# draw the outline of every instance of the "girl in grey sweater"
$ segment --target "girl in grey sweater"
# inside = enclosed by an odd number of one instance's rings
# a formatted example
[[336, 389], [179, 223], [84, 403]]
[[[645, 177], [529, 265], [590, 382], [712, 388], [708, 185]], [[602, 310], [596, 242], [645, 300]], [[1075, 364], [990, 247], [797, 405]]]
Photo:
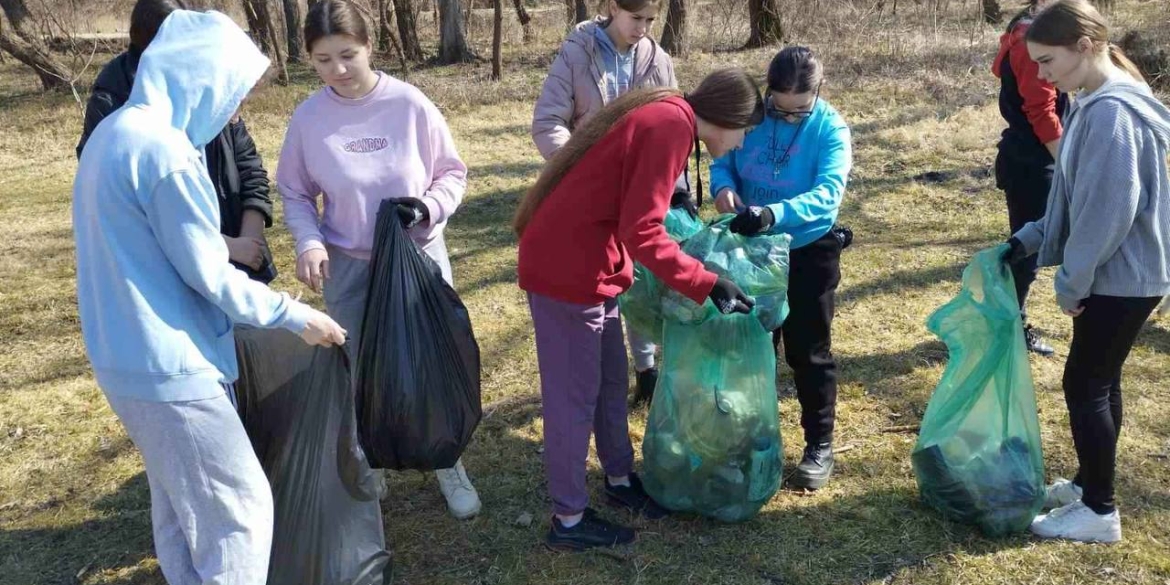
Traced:
[[1065, 92], [1079, 92], [1066, 117], [1045, 217], [1022, 227], [1012, 238], [1007, 260], [1016, 263], [1037, 252], [1040, 266], [1059, 266], [1055, 278], [1056, 300], [1065, 314], [1073, 318], [1073, 337], [1062, 381], [1080, 469], [1074, 480], [1059, 480], [1049, 487], [1047, 506], [1055, 509], [1036, 518], [1030, 530], [1041, 537], [1115, 543], [1122, 537], [1113, 491], [1116, 446], [1122, 420], [1121, 370], [1141, 328], [1164, 294], [1170, 293], [1170, 181], [1166, 163], [1170, 142], [1170, 111], [1154, 97], [1136, 67], [1111, 43], [1105, 19], [1085, 0], [1059, 0], [1038, 14], [1026, 36], [1030, 57], [1039, 64], [1039, 75]]

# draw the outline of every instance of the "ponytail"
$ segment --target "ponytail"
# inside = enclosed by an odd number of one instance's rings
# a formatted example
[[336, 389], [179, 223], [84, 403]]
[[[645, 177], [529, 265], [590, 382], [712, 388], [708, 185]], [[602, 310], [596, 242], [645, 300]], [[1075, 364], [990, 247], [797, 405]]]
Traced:
[[1122, 49], [1110, 42], [1108, 46], [1109, 57], [1113, 64], [1125, 71], [1136, 80], [1143, 83], [1146, 81], [1140, 70], [1134, 62], [1127, 57]]

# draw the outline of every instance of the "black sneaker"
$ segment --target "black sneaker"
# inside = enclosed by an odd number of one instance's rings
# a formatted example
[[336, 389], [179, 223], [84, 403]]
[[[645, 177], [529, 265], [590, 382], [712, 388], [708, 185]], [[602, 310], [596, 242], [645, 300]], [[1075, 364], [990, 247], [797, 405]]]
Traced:
[[622, 508], [651, 520], [661, 519], [669, 515], [669, 511], [657, 504], [645, 491], [639, 477], [634, 473], [630, 473], [629, 478], [630, 486], [611, 485], [607, 476], [605, 480], [605, 491], [608, 503], [613, 506]]
[[1038, 332], [1030, 325], [1024, 325], [1024, 333], [1027, 349], [1032, 352], [1045, 357], [1051, 357], [1054, 353], [1054, 348], [1045, 342]]
[[610, 522], [602, 518], [591, 508], [586, 508], [580, 522], [570, 528], [565, 528], [554, 514], [552, 524], [546, 538], [546, 547], [553, 551], [578, 552], [598, 547], [610, 547], [629, 543], [634, 541], [636, 535], [633, 529]]
[[657, 383], [659, 372], [657, 368], [652, 367], [636, 374], [636, 386], [634, 398], [634, 404], [636, 405], [644, 403], [649, 404], [652, 400], [653, 394]]
[[806, 446], [803, 457], [795, 472], [789, 481], [790, 486], [812, 490], [819, 489], [825, 485], [831, 477], [834, 466], [834, 459], [831, 442], [824, 442], [814, 445]]

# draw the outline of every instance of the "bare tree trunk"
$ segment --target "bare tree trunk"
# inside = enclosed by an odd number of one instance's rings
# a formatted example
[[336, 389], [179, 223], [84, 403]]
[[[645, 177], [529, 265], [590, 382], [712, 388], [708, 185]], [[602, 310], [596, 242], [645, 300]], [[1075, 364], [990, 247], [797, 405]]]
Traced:
[[503, 10], [502, 8], [503, 0], [493, 0], [494, 13], [493, 18], [492, 64], [492, 80], [496, 81], [500, 81], [502, 77], [502, 32]]
[[469, 37], [471, 36], [474, 23], [472, 19], [473, 11], [475, 0], [461, 0], [464, 9], [463, 20], [465, 27], [465, 34]]
[[282, 84], [287, 84], [289, 79], [284, 51], [285, 43], [281, 43], [278, 34], [279, 28], [267, 0], [244, 0], [245, 13], [254, 37], [257, 41], [262, 51], [272, 59], [279, 75], [279, 79]]
[[687, 10], [685, 0], [669, 0], [668, 11], [661, 41], [662, 48], [668, 53], [677, 57], [685, 56], [688, 51], [686, 40], [686, 24]]
[[[390, 0], [379, 0], [379, 7], [381, 23], [380, 42], [391, 45], [400, 62], [401, 68], [401, 79], [406, 81], [409, 77], [409, 65], [402, 46], [394, 35], [389, 25], [389, 9], [386, 2]], [[385, 50], [389, 50], [388, 46]]]
[[285, 20], [285, 24], [287, 39], [287, 48], [288, 62], [293, 63], [301, 62], [302, 54], [302, 27], [300, 6], [298, 0], [282, 0]]
[[981, 0], [981, 12], [983, 21], [988, 24], [996, 24], [1002, 21], [1003, 15], [1002, 9], [998, 0]]
[[0, 0], [0, 51], [7, 52], [22, 63], [33, 69], [40, 80], [43, 90], [63, 90], [71, 87], [72, 76], [70, 71], [52, 55], [50, 51], [32, 35], [24, 33], [24, 22], [29, 13], [22, 0]]
[[531, 17], [523, 5], [523, 0], [513, 0], [513, 2], [517, 16], [523, 30], [523, 40], [525, 44], [530, 43], [533, 39], [533, 32], [531, 24]]
[[782, 23], [776, 0], [749, 0], [749, 10], [751, 34], [744, 48], [756, 48], [780, 43], [784, 36]]
[[568, 26], [570, 29], [575, 25], [589, 19], [587, 0], [564, 0], [567, 12]]
[[[25, 0], [0, 0], [0, 9], [8, 19], [13, 30], [22, 37], [27, 37], [28, 33], [24, 25], [30, 13], [24, 1]], [[25, 38], [26, 42], [29, 39]]]
[[439, 64], [449, 64], [475, 61], [475, 56], [469, 47], [466, 38], [465, 27], [460, 9], [459, 0], [438, 0], [440, 15], [440, 48], [438, 58]]
[[384, 53], [390, 51], [390, 38], [392, 33], [389, 22], [390, 18], [386, 0], [377, 0], [377, 21], [378, 19], [377, 47], [378, 51]]
[[243, 0], [244, 13], [250, 30], [249, 31], [253, 39], [265, 54], [271, 54], [272, 50], [271, 41], [271, 37], [268, 25], [269, 20], [267, 17], [268, 12], [266, 0]]
[[394, 13], [397, 24], [399, 41], [401, 41], [403, 53], [406, 59], [413, 61], [422, 61], [425, 57], [419, 41], [414, 10], [411, 0], [391, 0], [394, 7]]

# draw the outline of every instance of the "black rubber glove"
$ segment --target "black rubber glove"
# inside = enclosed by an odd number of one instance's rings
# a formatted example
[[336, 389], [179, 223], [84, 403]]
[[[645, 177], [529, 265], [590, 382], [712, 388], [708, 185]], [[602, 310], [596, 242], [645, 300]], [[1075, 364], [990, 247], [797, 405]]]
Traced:
[[1012, 265], [1017, 264], [1028, 257], [1021, 241], [1012, 236], [1007, 242], [1009, 249], [1005, 251], [1001, 259], [1002, 262]]
[[407, 197], [408, 198], [391, 198], [387, 200], [398, 205], [396, 209], [399, 219], [405, 229], [409, 229], [429, 220], [429, 210], [421, 200]]
[[773, 227], [775, 220], [773, 212], [766, 207], [752, 206], [746, 210], [738, 214], [730, 223], [729, 228], [731, 232], [747, 236], [752, 236], [767, 232]]
[[670, 203], [670, 207], [684, 209], [693, 218], [698, 218], [698, 207], [693, 197], [688, 191], [682, 190], [678, 190], [673, 195]]
[[746, 314], [750, 312], [754, 306], [754, 300], [749, 297], [732, 281], [723, 277], [719, 277], [710, 293], [709, 297], [721, 313], [726, 314], [737, 312]]

